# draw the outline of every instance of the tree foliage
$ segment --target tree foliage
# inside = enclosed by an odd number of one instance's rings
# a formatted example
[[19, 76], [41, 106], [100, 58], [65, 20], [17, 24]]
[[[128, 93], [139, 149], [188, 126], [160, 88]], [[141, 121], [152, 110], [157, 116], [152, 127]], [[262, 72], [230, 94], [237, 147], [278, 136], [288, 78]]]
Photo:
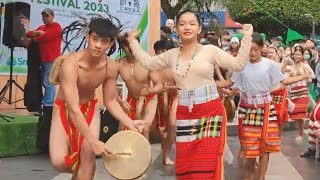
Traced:
[[[253, 0], [225, 0], [225, 3], [229, 11], [232, 18], [236, 21], [240, 23], [252, 23], [256, 31], [260, 32], [264, 32], [269, 35], [273, 36], [282, 35], [286, 32], [288, 27], [297, 31], [303, 34], [312, 32], [312, 21], [310, 17], [305, 17], [304, 14], [312, 14], [316, 22], [316, 32], [320, 32], [319, 29], [320, 16], [319, 5], [319, 0]], [[283, 23], [284, 25], [280, 24]]]
[[210, 13], [212, 13], [210, 9], [211, 5], [216, 2], [220, 2], [224, 0], [178, 0], [178, 3], [173, 7], [171, 6], [170, 1], [171, 0], [161, 0], [161, 6], [163, 10], [169, 18], [174, 19], [177, 14], [184, 8], [192, 9], [198, 12], [202, 12], [207, 11]]

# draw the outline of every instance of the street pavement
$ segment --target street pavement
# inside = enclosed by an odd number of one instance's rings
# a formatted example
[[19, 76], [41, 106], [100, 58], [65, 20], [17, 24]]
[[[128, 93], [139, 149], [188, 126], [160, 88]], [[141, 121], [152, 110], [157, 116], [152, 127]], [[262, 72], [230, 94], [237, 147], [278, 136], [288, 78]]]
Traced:
[[[284, 131], [282, 135], [282, 153], [272, 154], [269, 165], [268, 171], [266, 176], [266, 180], [320, 180], [320, 167], [318, 162], [313, 159], [300, 158], [299, 154], [305, 150], [307, 146], [307, 139], [300, 141], [295, 140], [296, 131]], [[71, 175], [65, 174], [61, 174], [55, 171], [51, 166], [47, 155], [43, 154], [39, 154], [35, 155], [3, 158], [0, 159], [0, 180], [69, 180]], [[175, 175], [174, 166], [164, 166], [162, 163], [162, 154], [160, 148], [160, 144], [152, 144], [152, 162], [148, 170], [144, 179], [151, 180], [175, 180]], [[241, 180], [243, 169], [241, 168], [241, 164], [238, 158], [240, 145], [236, 136], [230, 136], [228, 139], [228, 144], [234, 157], [232, 164], [225, 163], [225, 180]], [[97, 159], [97, 169], [95, 177], [95, 180], [113, 180], [113, 178], [106, 173], [103, 167], [102, 159]], [[174, 148], [171, 154], [173, 159], [175, 157]]]

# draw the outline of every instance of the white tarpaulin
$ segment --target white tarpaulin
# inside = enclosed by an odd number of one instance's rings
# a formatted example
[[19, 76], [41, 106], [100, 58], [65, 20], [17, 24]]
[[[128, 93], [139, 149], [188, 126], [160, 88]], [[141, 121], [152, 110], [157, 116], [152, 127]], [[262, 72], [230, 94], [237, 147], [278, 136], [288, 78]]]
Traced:
[[[121, 24], [125, 24], [126, 29], [123, 31], [127, 31], [134, 28], [137, 29], [141, 29], [142, 33], [141, 40], [141, 44], [148, 52], [149, 22], [149, 0], [77, 0], [28, 0], [12, 1], [0, 0], [0, 2], [6, 3], [13, 2], [24, 2], [30, 4], [31, 8], [29, 29], [32, 30], [43, 24], [41, 15], [42, 10], [46, 8], [52, 8], [55, 14], [55, 21], [61, 23], [62, 28], [79, 19], [73, 14], [78, 14], [85, 17], [91, 13], [101, 14], [103, 16], [107, 16], [107, 13], [119, 19]], [[0, 74], [5, 75], [9, 74], [10, 54], [10, 49], [2, 44], [2, 40], [4, 21], [4, 11], [1, 15], [1, 25], [0, 62]], [[25, 75], [27, 72], [27, 54], [26, 49], [18, 47], [14, 48], [14, 62], [13, 60], [14, 68], [14, 74], [20, 74]], [[116, 58], [119, 53], [115, 53], [112, 57]]]

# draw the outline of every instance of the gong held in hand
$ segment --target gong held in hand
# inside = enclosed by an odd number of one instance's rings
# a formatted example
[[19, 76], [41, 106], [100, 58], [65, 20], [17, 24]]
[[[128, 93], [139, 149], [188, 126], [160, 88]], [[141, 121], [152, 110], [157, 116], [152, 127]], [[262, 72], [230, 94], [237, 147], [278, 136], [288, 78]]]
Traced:
[[125, 180], [133, 179], [137, 178], [141, 176], [145, 173], [149, 166], [151, 162], [151, 149], [150, 145], [148, 141], [144, 136], [137, 132], [128, 130], [129, 131], [122, 131], [115, 134], [107, 141], [105, 145], [107, 146], [110, 151], [116, 154], [116, 157], [108, 157], [104, 159], [104, 165], [106, 170], [109, 174], [115, 178]]

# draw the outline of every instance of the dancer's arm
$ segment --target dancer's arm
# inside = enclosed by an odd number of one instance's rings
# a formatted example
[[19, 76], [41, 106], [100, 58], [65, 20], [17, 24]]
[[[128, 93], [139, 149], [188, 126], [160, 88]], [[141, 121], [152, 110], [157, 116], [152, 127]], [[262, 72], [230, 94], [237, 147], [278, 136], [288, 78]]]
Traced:
[[306, 73], [309, 74], [309, 78], [311, 79], [315, 79], [316, 77], [314, 72], [310, 66], [310, 65], [306, 63], [302, 65], [304, 65], [304, 67], [303, 68]]
[[168, 62], [171, 57], [172, 59], [172, 54], [176, 54], [178, 53], [173, 53], [174, 51], [178, 51], [178, 48], [172, 49], [165, 52], [159, 55], [155, 56], [150, 56], [144, 51], [140, 45], [140, 44], [136, 39], [136, 34], [129, 33], [129, 37], [128, 38], [130, 49], [135, 57], [136, 57], [143, 66], [149, 70], [153, 70], [162, 69], [168, 67]]
[[281, 83], [284, 85], [290, 85], [297, 82], [310, 78], [310, 75], [308, 74], [305, 74], [301, 75], [292, 77], [288, 77], [282, 80]]
[[228, 88], [234, 85], [234, 81], [233, 83], [230, 79], [228, 80], [226, 80], [216, 81], [216, 84], [217, 88]]
[[219, 65], [215, 65], [214, 68], [215, 68], [215, 72], [217, 76], [220, 81], [224, 81], [225, 79], [222, 74], [220, 68], [220, 66]]
[[169, 86], [168, 83], [165, 83], [164, 86], [163, 92], [164, 90], [164, 92], [174, 90], [175, 92], [178, 88], [178, 86], [177, 85]]
[[[279, 81], [284, 85], [289, 85], [306, 79], [307, 81], [310, 77], [311, 79], [315, 78], [315, 75], [313, 71], [309, 65], [307, 64], [305, 64], [303, 68], [305, 73], [301, 75], [297, 76], [290, 77], [284, 78], [285, 76], [283, 75], [281, 80]], [[275, 78], [280, 76], [281, 75], [276, 75], [278, 71], [273, 70], [270, 74], [272, 77], [272, 75], [274, 76], [273, 78], [271, 77], [272, 80], [276, 80], [278, 78]], [[274, 85], [277, 82], [273, 82]]]
[[244, 24], [243, 27], [242, 32], [244, 35], [243, 40], [242, 38], [241, 44], [238, 55], [234, 57], [221, 49], [215, 46], [211, 45], [209, 45], [209, 49], [208, 54], [209, 52], [212, 60], [213, 60], [213, 64], [217, 64], [222, 67], [226, 69], [229, 69], [235, 71], [239, 71], [243, 69], [249, 59], [249, 55], [251, 47], [252, 42], [252, 38], [253, 28], [251, 24]]
[[271, 88], [270, 93], [276, 92], [277, 91], [283, 88], [283, 86], [281, 85], [276, 87]]
[[73, 56], [68, 56], [62, 64], [60, 72], [60, 87], [66, 103], [69, 117], [77, 129], [84, 137], [88, 142], [95, 154], [100, 155], [107, 156], [111, 153], [105, 148], [103, 143], [96, 138], [93, 133], [88, 126], [84, 117], [79, 107], [79, 95], [77, 83], [78, 77], [78, 65]]
[[123, 101], [121, 96], [119, 94], [116, 98], [117, 101], [120, 105], [125, 111], [129, 111], [131, 108], [130, 104], [126, 101]]
[[285, 55], [285, 56], [282, 63], [281, 72], [283, 73], [287, 73], [291, 71], [289, 67], [288, 68], [289, 58], [290, 55]]
[[[103, 101], [106, 107], [111, 114], [122, 123], [130, 129], [137, 129], [140, 124], [142, 125], [144, 124], [140, 121], [132, 121], [127, 115], [121, 107], [116, 98], [117, 96], [116, 82], [118, 77], [118, 67], [116, 63], [111, 60], [108, 60], [108, 67], [107, 72], [108, 70], [108, 76], [103, 84]], [[141, 129], [139, 128], [139, 130], [143, 130]]]
[[226, 94], [230, 97], [235, 95], [239, 92], [238, 91], [237, 89], [233, 89], [229, 90], [231, 89], [221, 88], [222, 92]]
[[158, 94], [163, 92], [164, 88], [162, 81], [161, 81], [159, 73], [156, 71], [151, 71], [149, 74], [149, 76], [151, 80], [153, 83], [153, 87], [147, 86], [143, 89], [141, 94], [143, 95], [154, 94]]
[[116, 99], [120, 105], [122, 102], [122, 98], [119, 94], [116, 98]]

